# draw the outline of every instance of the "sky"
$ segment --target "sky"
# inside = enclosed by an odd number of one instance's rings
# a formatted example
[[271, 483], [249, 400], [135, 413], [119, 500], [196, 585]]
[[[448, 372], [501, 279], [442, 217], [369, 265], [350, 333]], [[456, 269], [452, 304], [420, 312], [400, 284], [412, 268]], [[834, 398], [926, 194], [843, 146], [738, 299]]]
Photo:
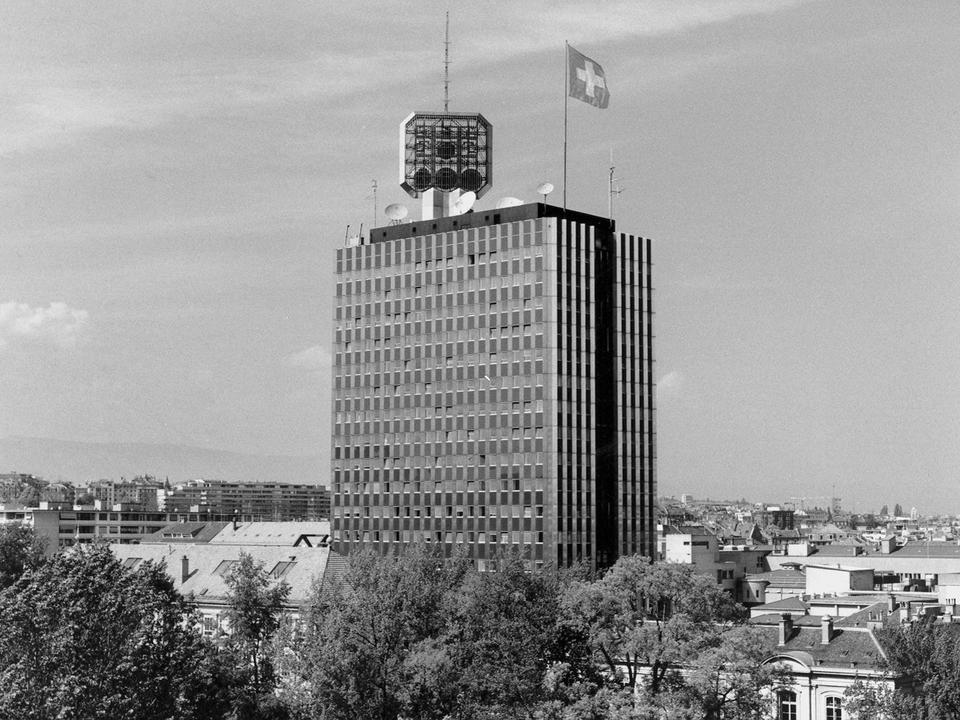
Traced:
[[564, 40], [604, 66], [612, 101], [605, 111], [570, 100], [568, 206], [605, 215], [611, 150], [621, 193], [614, 198], [618, 228], [653, 239], [660, 492], [774, 502], [835, 494], [857, 512], [899, 502], [926, 512], [960, 512], [960, 36], [959, 3], [837, 0], [628, 0], [605, 2], [249, 2], [245, 1], [59, 2], [8, 0], [0, 10], [0, 434], [81, 441], [173, 443], [245, 452], [328, 455], [333, 252], [358, 225], [385, 224], [382, 208], [396, 201], [418, 210], [398, 186], [398, 125], [410, 111], [443, 109], [443, 12], [450, 10], [450, 110], [483, 113], [494, 126], [494, 188], [476, 204], [482, 210], [507, 195], [534, 202], [538, 183], [562, 180]]

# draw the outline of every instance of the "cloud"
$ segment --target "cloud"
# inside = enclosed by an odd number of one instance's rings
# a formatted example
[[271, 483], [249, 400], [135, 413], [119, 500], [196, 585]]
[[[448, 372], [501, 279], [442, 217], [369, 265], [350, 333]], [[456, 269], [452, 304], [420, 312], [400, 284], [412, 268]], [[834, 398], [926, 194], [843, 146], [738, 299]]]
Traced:
[[[13, 70], [0, 70], [0, 96], [13, 110], [0, 120], [0, 155], [71, 143], [80, 135], [111, 128], [143, 129], [186, 118], [226, 115], [257, 105], [285, 106], [302, 98], [322, 98], [327, 104], [353, 95], [367, 102], [371, 92], [418, 86], [438, 75], [441, 15], [411, 13], [412, 3], [383, 11], [382, 4], [363, 0], [333, 11], [324, 4], [288, 9], [248, 2], [232, 3], [219, 15], [188, 2], [178, 3], [177, 11], [146, 10], [130, 13], [123, 4], [107, 2], [51, 20], [48, 13], [26, 5], [11, 26], [23, 25], [23, 31], [0, 36], [0, 59]], [[700, 0], [680, 4], [673, 0], [616, 0], [605, 4], [535, 0], [498, 6], [495, 33], [487, 6], [461, 10], [452, 17], [455, 68], [486, 67], [508, 63], [520, 57], [548, 51], [561, 52], [564, 37], [590, 54], [607, 44], [681, 33], [751, 15], [771, 14], [803, 4], [804, 0]], [[31, 40], [53, 21], [59, 30], [50, 47]], [[383, 18], [359, 54], [356, 39], [370, 36], [371, 12]], [[487, 31], [471, 33], [469, 27], [480, 27]]]
[[89, 313], [85, 310], [72, 308], [62, 302], [51, 302], [48, 307], [32, 307], [26, 303], [8, 302], [0, 304], [0, 350], [17, 342], [42, 342], [65, 348], [71, 348], [75, 346], [89, 320]]
[[684, 375], [679, 371], [672, 371], [661, 377], [657, 384], [657, 392], [658, 398], [665, 397], [676, 396], [682, 391], [685, 380]]
[[315, 345], [287, 356], [283, 359], [283, 363], [289, 367], [308, 370], [322, 370], [330, 367], [330, 353], [320, 345]]
[[[525, 48], [548, 49], [558, 46], [558, 38], [569, 38], [574, 45], [581, 41], [587, 47], [635, 37], [656, 37], [670, 35], [751, 15], [770, 14], [801, 5], [805, 0], [704, 0], [697, 2], [678, 3], [674, 0], [648, 0], [642, 3], [635, 0], [619, 0], [615, 2], [586, 4], [579, 2], [557, 3], [553, 0], [541, 0], [539, 14], [530, 3], [511, 4], [515, 22], [505, 22], [504, 27], [511, 28], [514, 52], [520, 52]], [[529, 23], [530, 15], [539, 15], [545, 22]], [[478, 39], [475, 43], [479, 51], [481, 43]]]

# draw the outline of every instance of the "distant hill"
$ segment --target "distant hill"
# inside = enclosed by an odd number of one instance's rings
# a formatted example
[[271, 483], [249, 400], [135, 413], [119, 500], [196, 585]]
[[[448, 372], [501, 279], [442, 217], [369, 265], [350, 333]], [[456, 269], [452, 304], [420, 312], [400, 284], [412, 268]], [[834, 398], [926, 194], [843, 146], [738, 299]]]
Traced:
[[116, 479], [147, 474], [177, 482], [200, 477], [236, 481], [267, 481], [308, 483], [329, 485], [328, 475], [319, 456], [277, 456], [248, 454], [169, 444], [125, 443], [89, 443], [14, 436], [0, 439], [0, 472], [18, 472], [35, 474], [51, 482], [63, 480], [79, 483], [102, 478]]

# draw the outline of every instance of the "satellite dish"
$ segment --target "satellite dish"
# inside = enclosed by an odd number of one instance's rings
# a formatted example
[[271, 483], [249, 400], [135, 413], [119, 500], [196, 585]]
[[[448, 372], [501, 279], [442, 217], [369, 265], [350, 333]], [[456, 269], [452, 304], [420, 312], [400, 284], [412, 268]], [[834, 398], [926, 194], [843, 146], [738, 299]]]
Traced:
[[408, 216], [408, 208], [400, 203], [392, 203], [386, 207], [384, 211], [387, 217], [396, 222], [398, 222]]
[[510, 196], [500, 198], [496, 204], [496, 208], [500, 209], [522, 205], [524, 204], [524, 201], [518, 198]]
[[452, 209], [454, 215], [460, 215], [469, 211], [473, 206], [477, 198], [476, 193], [471, 191], [463, 193], [453, 204]]
[[544, 203], [546, 203], [547, 196], [554, 191], [554, 185], [548, 182], [544, 182], [539, 185], [536, 190], [537, 194], [543, 195], [544, 199]]

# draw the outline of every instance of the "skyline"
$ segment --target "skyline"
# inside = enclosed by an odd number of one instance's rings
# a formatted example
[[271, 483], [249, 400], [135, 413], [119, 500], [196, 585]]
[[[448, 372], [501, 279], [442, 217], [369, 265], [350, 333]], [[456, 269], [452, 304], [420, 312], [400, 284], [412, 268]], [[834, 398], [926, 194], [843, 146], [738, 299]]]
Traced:
[[[660, 493], [767, 499], [836, 492], [851, 510], [896, 503], [960, 512], [952, 481], [960, 468], [960, 316], [960, 248], [960, 86], [955, 81], [960, 7], [946, 3], [736, 2], [451, 6], [451, 111], [482, 112], [494, 125], [494, 185], [476, 207], [488, 208], [506, 194], [536, 201], [535, 186], [549, 179], [561, 193], [564, 40], [603, 65], [612, 97], [607, 111], [571, 103], [568, 207], [605, 216], [611, 148], [623, 191], [614, 201], [618, 230], [653, 238]], [[371, 180], [377, 179], [379, 215], [391, 201], [419, 210], [397, 185], [397, 126], [409, 112], [443, 107], [443, 3], [340, 6], [162, 3], [133, 9], [116, 2], [53, 8], [24, 1], [0, 9], [0, 98], [12, 112], [0, 114], [0, 403], [0, 434], [82, 441], [175, 443], [245, 452], [329, 455], [329, 349], [332, 342], [333, 256], [347, 228], [374, 221]]]

